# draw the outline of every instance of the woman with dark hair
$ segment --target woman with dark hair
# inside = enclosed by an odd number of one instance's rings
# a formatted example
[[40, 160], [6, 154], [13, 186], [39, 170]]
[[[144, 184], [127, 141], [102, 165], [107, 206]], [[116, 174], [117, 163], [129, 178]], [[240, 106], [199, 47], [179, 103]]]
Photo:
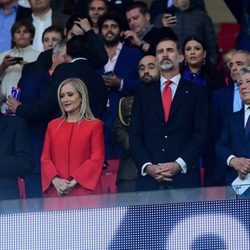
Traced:
[[187, 80], [196, 84], [206, 87], [210, 90], [213, 90], [217, 88], [225, 86], [225, 82], [222, 74], [216, 71], [212, 66], [207, 59], [207, 47], [205, 43], [201, 38], [195, 36], [191, 36], [186, 39], [183, 45], [183, 52], [185, 60], [184, 59], [184, 64], [182, 67], [182, 76]]
[[94, 117], [90, 109], [87, 89], [84, 83], [79, 78], [70, 78], [63, 81], [58, 88], [58, 100], [62, 113], [62, 117], [52, 120], [49, 124], [46, 133], [43, 151], [41, 158], [42, 189], [44, 196], [48, 197], [70, 195], [86, 195], [100, 192], [100, 177], [104, 160], [104, 147], [103, 126], [102, 122]]
[[11, 94], [11, 88], [16, 87], [18, 82], [21, 77], [22, 72], [23, 64], [31, 62], [36, 61], [39, 54], [39, 52], [31, 47], [31, 46], [35, 32], [35, 28], [31, 22], [27, 20], [24, 20], [15, 22], [11, 29], [12, 40], [14, 47], [10, 50], [4, 52], [0, 54], [0, 77], [2, 93], [3, 95], [7, 96]]

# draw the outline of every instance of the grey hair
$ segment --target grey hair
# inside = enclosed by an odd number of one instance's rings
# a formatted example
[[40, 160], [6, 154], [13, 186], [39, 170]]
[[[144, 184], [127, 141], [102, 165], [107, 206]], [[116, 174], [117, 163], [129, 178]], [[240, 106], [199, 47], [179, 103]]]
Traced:
[[247, 59], [247, 66], [250, 66], [250, 53], [248, 51], [242, 50], [238, 50], [232, 55], [235, 56], [237, 54], [245, 54]]
[[239, 75], [237, 81], [239, 83], [241, 77], [246, 74], [250, 74], [250, 66], [248, 67], [244, 67], [240, 69]]
[[63, 49], [66, 45], [66, 40], [62, 39], [64, 40], [59, 40], [61, 41], [57, 42], [53, 49], [53, 55], [59, 55]]

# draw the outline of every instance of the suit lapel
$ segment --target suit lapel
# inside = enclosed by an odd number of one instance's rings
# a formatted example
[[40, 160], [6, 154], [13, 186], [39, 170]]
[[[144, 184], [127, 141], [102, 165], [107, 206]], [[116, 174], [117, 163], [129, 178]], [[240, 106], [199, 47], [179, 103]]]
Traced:
[[185, 80], [181, 78], [178, 85], [174, 98], [171, 105], [170, 113], [169, 117], [171, 117], [177, 110], [182, 104], [189, 95], [190, 91], [190, 85]]
[[245, 134], [244, 121], [244, 108], [242, 108], [238, 113], [237, 111], [237, 115], [234, 123], [233, 126], [236, 132], [237, 131], [238, 131], [240, 138], [241, 136], [242, 141], [250, 140], [248, 139], [250, 138], [246, 138]]
[[152, 100], [152, 103], [156, 114], [159, 118], [160, 120], [164, 120], [164, 115], [162, 102], [162, 98], [160, 88], [160, 81], [151, 85], [152, 88], [149, 88], [149, 96], [150, 94], [149, 100]]

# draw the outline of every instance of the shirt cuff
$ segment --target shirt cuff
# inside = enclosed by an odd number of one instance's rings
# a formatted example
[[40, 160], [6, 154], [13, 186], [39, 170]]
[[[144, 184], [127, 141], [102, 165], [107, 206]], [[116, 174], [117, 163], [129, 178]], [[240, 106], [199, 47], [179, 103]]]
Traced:
[[121, 78], [119, 91], [122, 91], [124, 83], [124, 80], [122, 79]]
[[227, 165], [231, 167], [230, 164], [230, 160], [231, 162], [232, 158], [237, 157], [234, 155], [230, 155], [227, 159]]
[[181, 168], [181, 173], [186, 174], [187, 172], [187, 166], [184, 160], [180, 157], [174, 162], [177, 162]]
[[147, 166], [153, 164], [150, 162], [148, 162], [144, 164], [143, 165], [141, 169], [141, 174], [142, 176], [146, 176], [147, 174], [145, 170], [145, 169]]

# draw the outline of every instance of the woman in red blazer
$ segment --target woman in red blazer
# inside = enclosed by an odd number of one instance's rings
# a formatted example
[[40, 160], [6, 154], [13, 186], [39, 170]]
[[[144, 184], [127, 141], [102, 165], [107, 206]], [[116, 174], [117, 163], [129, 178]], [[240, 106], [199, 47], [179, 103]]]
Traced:
[[62, 113], [62, 117], [53, 120], [48, 124], [41, 160], [42, 189], [44, 196], [48, 197], [68, 195], [72, 196], [77, 195], [85, 195], [95, 193], [100, 193], [100, 177], [104, 160], [104, 148], [103, 125], [101, 121], [94, 118], [89, 106], [88, 93], [85, 85], [79, 78], [69, 78], [62, 82], [58, 89], [58, 100]]

